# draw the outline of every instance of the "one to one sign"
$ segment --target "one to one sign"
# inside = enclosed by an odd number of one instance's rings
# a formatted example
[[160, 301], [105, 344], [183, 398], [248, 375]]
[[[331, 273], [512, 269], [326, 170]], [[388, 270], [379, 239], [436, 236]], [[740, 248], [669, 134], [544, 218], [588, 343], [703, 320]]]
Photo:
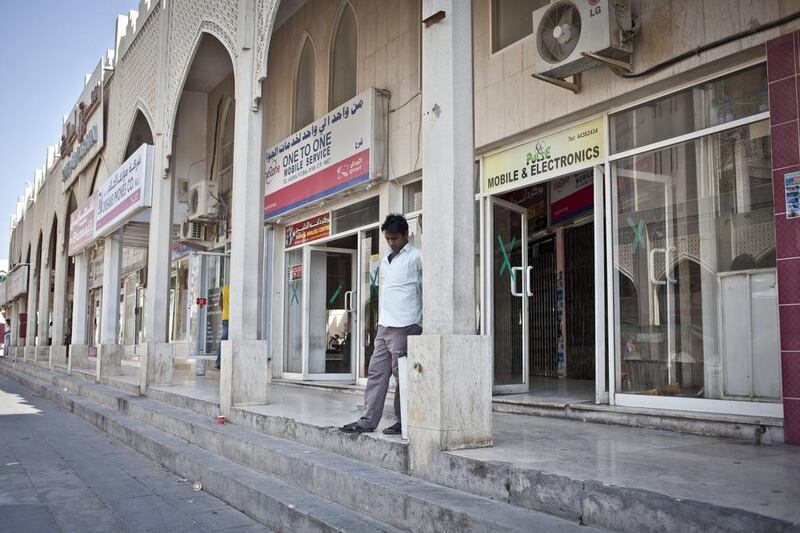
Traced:
[[593, 193], [593, 171], [592, 169], [550, 181], [551, 199], [550, 203], [551, 215], [551, 225], [575, 216], [593, 207], [594, 198]]
[[786, 214], [787, 219], [797, 218], [800, 217], [800, 172], [792, 172], [784, 175]]
[[69, 187], [77, 176], [102, 148], [104, 137], [103, 122], [103, 79], [104, 73], [102, 58], [86, 83], [80, 98], [67, 117], [63, 125], [60, 152], [66, 159], [61, 171], [64, 188]]
[[286, 226], [286, 246], [287, 248], [329, 237], [331, 230], [331, 213], [327, 212], [291, 225]]
[[268, 220], [310, 203], [355, 186], [373, 178], [377, 153], [376, 146], [376, 126], [381, 110], [376, 108], [377, 95], [374, 89], [369, 89], [270, 149], [266, 152], [266, 192], [264, 202], [264, 219]]
[[7, 278], [7, 299], [12, 300], [27, 293], [29, 273], [29, 265], [20, 265], [11, 272]]
[[70, 217], [70, 229], [68, 249], [68, 255], [73, 256], [79, 253], [92, 243], [94, 242], [94, 216], [95, 210], [94, 197], [93, 195], [80, 203]]
[[98, 190], [95, 195], [94, 237], [99, 238], [110, 234], [141, 210], [151, 206], [151, 190], [153, 170], [154, 146], [143, 144], [114, 172]]
[[494, 194], [545, 181], [574, 172], [600, 163], [605, 159], [603, 119], [599, 118], [580, 125], [483, 158], [482, 192]]

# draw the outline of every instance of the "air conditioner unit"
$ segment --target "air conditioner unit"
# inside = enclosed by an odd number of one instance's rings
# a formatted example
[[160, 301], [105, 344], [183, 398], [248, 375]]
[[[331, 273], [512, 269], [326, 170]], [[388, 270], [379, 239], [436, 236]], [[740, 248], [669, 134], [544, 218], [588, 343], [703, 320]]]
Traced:
[[185, 219], [181, 224], [180, 228], [179, 241], [184, 242], [201, 243], [206, 241], [206, 228], [204, 224], [189, 219]]
[[217, 182], [213, 182], [204, 180], [191, 186], [189, 191], [188, 202], [188, 215], [190, 220], [207, 220], [216, 218], [217, 198], [219, 197]]
[[533, 61], [533, 69], [536, 74], [561, 79], [586, 71], [602, 63], [601, 59], [591, 57], [585, 54], [590, 54], [611, 60], [624, 61], [629, 59], [632, 52], [632, 44], [630, 40], [624, 41], [624, 35], [630, 37], [639, 29], [634, 27], [628, 3], [624, 0], [557, 0], [533, 12], [532, 16], [535, 46]]

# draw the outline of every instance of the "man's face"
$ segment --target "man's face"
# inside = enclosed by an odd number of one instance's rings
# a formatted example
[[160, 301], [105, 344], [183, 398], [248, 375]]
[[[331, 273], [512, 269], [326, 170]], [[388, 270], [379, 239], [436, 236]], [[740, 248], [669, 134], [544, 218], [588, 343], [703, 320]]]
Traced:
[[397, 253], [407, 244], [408, 240], [408, 233], [392, 233], [387, 231], [384, 234], [385, 239], [390, 248], [393, 253]]

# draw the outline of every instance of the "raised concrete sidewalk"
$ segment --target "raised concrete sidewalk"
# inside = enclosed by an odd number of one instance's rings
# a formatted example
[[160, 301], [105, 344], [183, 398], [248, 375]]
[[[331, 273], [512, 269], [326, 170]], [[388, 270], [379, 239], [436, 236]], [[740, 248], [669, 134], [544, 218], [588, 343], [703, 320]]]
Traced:
[[[627, 531], [800, 531], [800, 488], [795, 481], [800, 478], [800, 448], [781, 445], [755, 446], [748, 441], [687, 435], [670, 432], [501, 413], [494, 413], [494, 448], [440, 454], [437, 482], [464, 491], [577, 521]], [[375, 434], [356, 436], [340, 434], [335, 427], [354, 419], [363, 400], [360, 395], [271, 384], [268, 405], [233, 409], [231, 421], [248, 429], [396, 471], [407, 472], [407, 446], [401, 439]], [[210, 417], [218, 413], [219, 406], [215, 379], [196, 380], [187, 378], [175, 386], [147, 389], [151, 400], [131, 398], [128, 402], [150, 402], [154, 399]], [[13, 369], [43, 379], [53, 372], [22, 363]], [[86, 395], [98, 392], [87, 386]]]

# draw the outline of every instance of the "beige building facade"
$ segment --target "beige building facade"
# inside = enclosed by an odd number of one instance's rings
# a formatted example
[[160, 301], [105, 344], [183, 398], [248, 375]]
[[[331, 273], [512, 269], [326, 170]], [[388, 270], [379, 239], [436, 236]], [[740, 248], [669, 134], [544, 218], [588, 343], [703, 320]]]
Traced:
[[[797, 443], [795, 384], [787, 382], [787, 368], [800, 368], [791, 329], [793, 282], [781, 272], [795, 259], [780, 235], [799, 232], [776, 185], [796, 163], [773, 132], [786, 118], [773, 93], [782, 39], [800, 27], [800, 3], [786, 0], [513, 2], [509, 0], [437, 1], [429, 0], [150, 0], [118, 19], [114, 47], [101, 58], [63, 132], [17, 204], [9, 253], [11, 275], [2, 288], [15, 357], [97, 377], [129, 375], [141, 388], [202, 380], [218, 388], [222, 412], [234, 405], [267, 403], [271, 380], [327, 387], [364, 386], [374, 343], [380, 294], [381, 222], [389, 212], [406, 214], [411, 239], [425, 257], [425, 335], [409, 348], [411, 360], [432, 371], [411, 377], [412, 403], [459, 391], [434, 417], [412, 416], [410, 437], [423, 471], [425, 450], [477, 446], [491, 442], [491, 403], [504, 398], [532, 406], [586, 402], [607, 407], [765, 420], [777, 438]], [[570, 22], [572, 3], [584, 18], [582, 36], [611, 24], [619, 55], [605, 55], [574, 71], [553, 68], [583, 46]]]

